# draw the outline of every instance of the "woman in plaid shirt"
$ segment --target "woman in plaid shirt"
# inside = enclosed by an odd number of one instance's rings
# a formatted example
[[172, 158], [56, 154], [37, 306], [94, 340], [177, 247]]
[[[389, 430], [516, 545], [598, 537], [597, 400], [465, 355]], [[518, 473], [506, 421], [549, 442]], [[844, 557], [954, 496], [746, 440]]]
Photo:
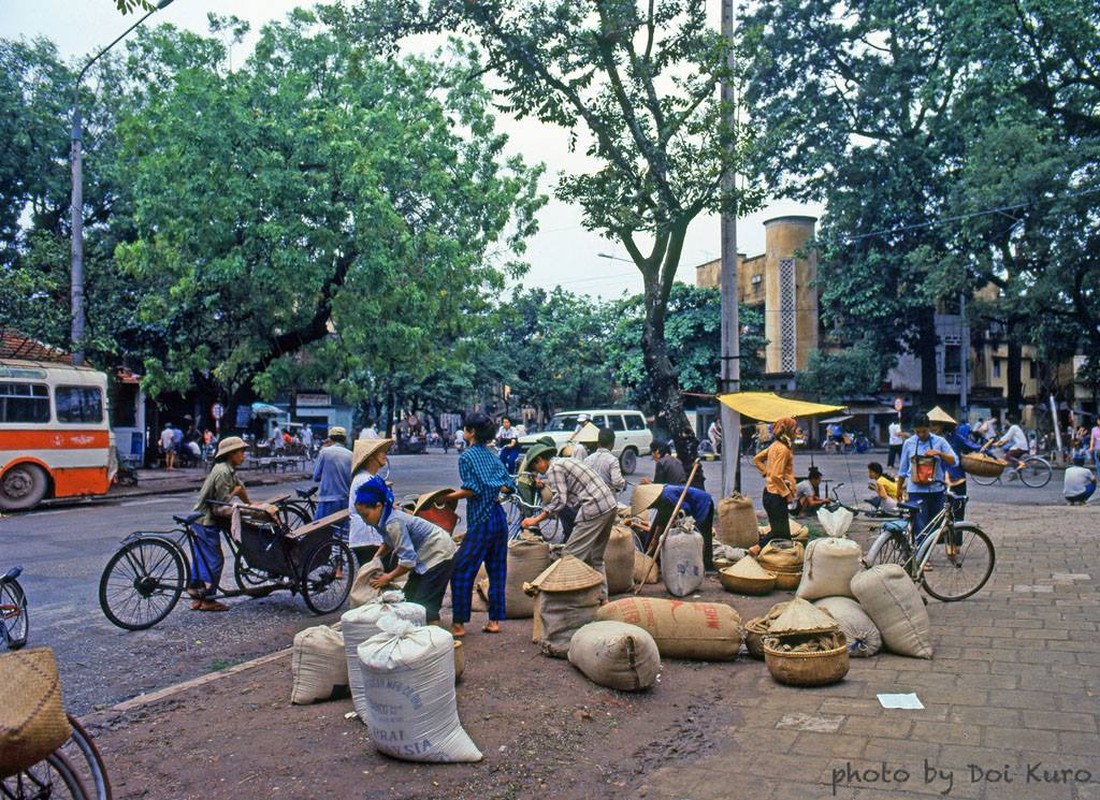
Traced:
[[505, 596], [508, 534], [505, 512], [498, 501], [499, 493], [515, 491], [515, 479], [509, 475], [501, 461], [489, 451], [486, 445], [495, 439], [496, 427], [491, 418], [479, 411], [467, 416], [462, 430], [467, 447], [459, 458], [459, 470], [462, 483], [461, 488], [447, 496], [450, 501], [466, 500], [467, 531], [455, 557], [452, 580], [452, 634], [457, 637], [465, 636], [465, 625], [470, 619], [473, 586], [480, 566], [484, 561], [489, 579], [489, 620], [482, 630], [489, 633], [499, 633], [499, 621], [505, 618]]

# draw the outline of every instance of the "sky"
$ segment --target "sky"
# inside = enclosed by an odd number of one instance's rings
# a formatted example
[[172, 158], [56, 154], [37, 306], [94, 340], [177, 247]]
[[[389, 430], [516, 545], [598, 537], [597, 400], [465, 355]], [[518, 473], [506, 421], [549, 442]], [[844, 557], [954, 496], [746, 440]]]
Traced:
[[[554, 200], [552, 190], [558, 173], [584, 168], [584, 156], [568, 153], [566, 132], [536, 122], [502, 119], [499, 127], [510, 135], [511, 148], [531, 162], [542, 160], [547, 167], [540, 189], [551, 198], [539, 216], [539, 233], [529, 241], [524, 258], [531, 266], [523, 285], [550, 288], [557, 284], [572, 292], [606, 298], [641, 292], [641, 276], [620, 245], [582, 227], [580, 209]], [[139, 17], [118, 13], [114, 0], [0, 0], [0, 38], [45, 36], [56, 43], [65, 59], [92, 55], [119, 35]], [[253, 37], [242, 46], [248, 48], [264, 23], [284, 16], [290, 9], [303, 4], [302, 0], [174, 0], [173, 4], [153, 15], [145, 24], [161, 22], [207, 34], [206, 14], [234, 15], [252, 24]], [[715, 216], [699, 217], [690, 228], [677, 279], [693, 284], [696, 265], [718, 258], [720, 251], [719, 219]], [[751, 256], [764, 252], [764, 220], [787, 214], [821, 215], [821, 207], [775, 200], [762, 211], [740, 219], [737, 226], [738, 250]], [[234, 49], [232, 61], [243, 60], [247, 52]]]

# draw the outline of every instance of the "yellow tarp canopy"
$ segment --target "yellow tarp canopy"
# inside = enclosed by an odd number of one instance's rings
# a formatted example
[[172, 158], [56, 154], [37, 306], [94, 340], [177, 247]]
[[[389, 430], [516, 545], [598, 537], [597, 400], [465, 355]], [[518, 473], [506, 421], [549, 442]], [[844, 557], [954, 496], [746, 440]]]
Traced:
[[773, 422], [782, 417], [802, 417], [841, 411], [845, 406], [828, 405], [784, 398], [772, 392], [740, 392], [721, 395], [717, 395], [719, 401], [744, 416], [763, 421]]

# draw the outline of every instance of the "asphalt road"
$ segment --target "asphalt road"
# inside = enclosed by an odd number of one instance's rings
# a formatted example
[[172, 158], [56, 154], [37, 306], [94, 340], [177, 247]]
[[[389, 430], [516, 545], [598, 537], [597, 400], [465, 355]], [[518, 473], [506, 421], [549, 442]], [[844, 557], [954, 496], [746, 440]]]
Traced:
[[[192, 613], [183, 601], [157, 628], [142, 632], [126, 632], [109, 624], [99, 608], [97, 592], [101, 571], [123, 537], [131, 531], [171, 528], [171, 515], [190, 511], [194, 489], [184, 493], [102, 500], [55, 507], [0, 519], [0, 570], [16, 564], [24, 566], [22, 581], [30, 602], [30, 646], [50, 645], [59, 656], [68, 706], [78, 714], [288, 646], [295, 632], [318, 622], [299, 598], [282, 591], [264, 599], [234, 598], [229, 614]], [[458, 484], [456, 453], [391, 457], [391, 479], [399, 496]], [[802, 475], [813, 460], [831, 483], [843, 483], [838, 496], [847, 504], [862, 496], [866, 482], [865, 465], [868, 460], [885, 461], [885, 453], [846, 456], [798, 453], [795, 470]], [[971, 495], [984, 502], [1031, 505], [1061, 504], [1061, 473], [1056, 471], [1053, 481], [1044, 489], [1029, 489], [1016, 483], [986, 487], [971, 485]], [[743, 464], [743, 489], [755, 499], [761, 495], [761, 478], [746, 460]], [[708, 487], [715, 495], [721, 490], [720, 464], [708, 461], [704, 466]], [[254, 488], [253, 499], [265, 499], [303, 482], [280, 485]], [[629, 482], [651, 474], [651, 463], [643, 461]], [[629, 485], [620, 500], [629, 500]]]

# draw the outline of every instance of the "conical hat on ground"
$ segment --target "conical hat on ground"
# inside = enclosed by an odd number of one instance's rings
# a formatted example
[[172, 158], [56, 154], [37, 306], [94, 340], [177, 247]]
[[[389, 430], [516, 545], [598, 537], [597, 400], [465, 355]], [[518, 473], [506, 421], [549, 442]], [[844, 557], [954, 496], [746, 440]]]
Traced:
[[835, 619], [824, 610], [801, 598], [797, 597], [790, 601], [787, 607], [769, 626], [770, 632], [774, 634], [805, 633], [814, 633], [838, 630], [838, 625]]
[[532, 581], [524, 586], [524, 591], [529, 594], [539, 591], [554, 592], [574, 591], [589, 588], [603, 583], [602, 574], [574, 556], [568, 554], [549, 566]]

